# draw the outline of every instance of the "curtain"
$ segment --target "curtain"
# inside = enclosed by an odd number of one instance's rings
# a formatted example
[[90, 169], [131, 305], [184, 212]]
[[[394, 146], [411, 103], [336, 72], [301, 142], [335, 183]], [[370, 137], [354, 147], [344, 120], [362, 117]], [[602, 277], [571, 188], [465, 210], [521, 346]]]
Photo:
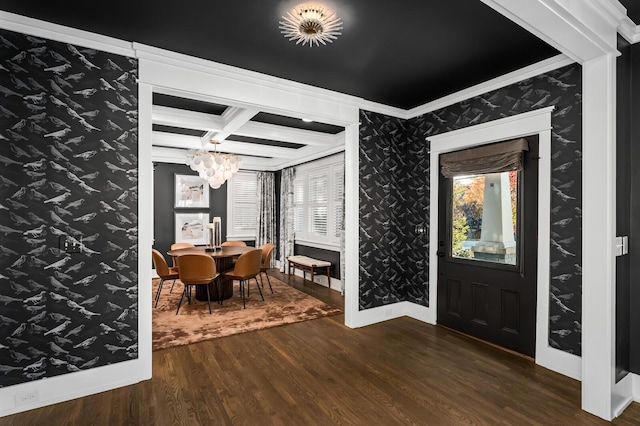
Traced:
[[523, 138], [496, 143], [444, 154], [440, 155], [441, 172], [444, 177], [453, 177], [459, 175], [470, 175], [475, 174], [498, 173], [522, 169], [522, 157], [523, 151], [528, 151], [528, 142]]
[[256, 247], [260, 247], [262, 244], [269, 243], [275, 244], [276, 235], [275, 189], [275, 185], [274, 174], [270, 172], [257, 172], [257, 219]]
[[294, 246], [295, 232], [293, 211], [294, 203], [294, 190], [295, 168], [291, 167], [283, 170], [281, 176], [281, 196], [280, 219], [280, 239], [279, 243], [280, 263], [280, 272], [286, 272], [287, 257], [294, 255]]

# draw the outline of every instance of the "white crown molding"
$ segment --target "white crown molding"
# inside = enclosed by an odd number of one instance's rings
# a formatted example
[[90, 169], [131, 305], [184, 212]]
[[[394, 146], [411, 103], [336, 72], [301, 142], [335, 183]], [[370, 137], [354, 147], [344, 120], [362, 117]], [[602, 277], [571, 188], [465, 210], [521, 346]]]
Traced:
[[575, 62], [565, 55], [561, 54], [493, 79], [487, 81], [444, 97], [437, 100], [412, 109], [407, 112], [408, 118], [414, 118], [440, 109], [477, 96], [482, 95], [494, 90], [499, 89], [529, 78], [537, 76], [573, 63]]
[[600, 57], [605, 54], [616, 52], [616, 31], [625, 9], [610, 4], [611, 0], [585, 0], [579, 1], [557, 0], [529, 0], [525, 1], [503, 0], [480, 0], [484, 3], [526, 30], [573, 59], [577, 62], [582, 63]]
[[[314, 98], [340, 103], [351, 106], [360, 106], [362, 99], [354, 96], [316, 87], [293, 81], [219, 63], [149, 46], [134, 42], [133, 47], [138, 58], [180, 67], [181, 68], [228, 78], [262, 86], [286, 91]], [[298, 118], [307, 118], [301, 116]]]
[[26, 17], [8, 12], [0, 11], [0, 27], [5, 29], [22, 33], [38, 37], [42, 37], [61, 42], [95, 49], [124, 56], [134, 57], [135, 53], [131, 43], [117, 39], [52, 23], [44, 21]]
[[393, 117], [407, 120], [411, 118], [411, 110], [407, 110], [371, 101], [367, 100], [362, 100], [359, 105], [360, 109]]
[[618, 33], [630, 43], [633, 44], [640, 42], [640, 26], [636, 25], [631, 19], [627, 17], [621, 23], [618, 27]]

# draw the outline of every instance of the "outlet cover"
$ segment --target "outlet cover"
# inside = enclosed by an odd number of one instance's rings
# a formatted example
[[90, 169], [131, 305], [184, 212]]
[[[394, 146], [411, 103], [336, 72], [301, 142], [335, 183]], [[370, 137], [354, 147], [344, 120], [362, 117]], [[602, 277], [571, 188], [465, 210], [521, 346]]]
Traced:
[[18, 406], [35, 402], [39, 400], [38, 390], [32, 390], [30, 391], [29, 391], [18, 394], [15, 395], [15, 405]]

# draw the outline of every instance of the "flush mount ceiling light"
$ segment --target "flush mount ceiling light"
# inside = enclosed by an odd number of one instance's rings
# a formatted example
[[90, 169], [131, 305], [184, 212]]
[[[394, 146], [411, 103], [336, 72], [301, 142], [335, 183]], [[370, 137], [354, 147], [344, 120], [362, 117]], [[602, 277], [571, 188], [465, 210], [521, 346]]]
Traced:
[[296, 6], [288, 12], [286, 16], [281, 17], [285, 20], [280, 22], [281, 33], [290, 41], [296, 41], [296, 44], [309, 45], [310, 47], [314, 45], [319, 46], [321, 42], [324, 45], [336, 39], [342, 29], [342, 21], [332, 10], [325, 6], [317, 3], [304, 3]]

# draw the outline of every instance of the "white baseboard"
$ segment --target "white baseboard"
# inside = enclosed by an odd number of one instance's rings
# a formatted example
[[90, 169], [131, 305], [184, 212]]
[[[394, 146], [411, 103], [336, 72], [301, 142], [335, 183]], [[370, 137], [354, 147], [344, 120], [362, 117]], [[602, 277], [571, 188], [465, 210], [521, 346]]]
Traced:
[[407, 316], [423, 322], [435, 325], [435, 317], [430, 309], [426, 307], [405, 301], [364, 310], [359, 311], [353, 316], [353, 320], [349, 326], [355, 328], [371, 325], [388, 320]]
[[546, 344], [542, 349], [539, 345], [536, 349], [536, 356], [535, 361], [538, 365], [561, 374], [572, 378], [581, 382], [582, 376], [582, 358], [576, 355], [565, 352], [551, 347]]
[[640, 402], [640, 375], [633, 373], [628, 374], [631, 376], [632, 382], [632, 390], [633, 400], [636, 402]]
[[[151, 378], [151, 372], [147, 362], [143, 362], [140, 358], [115, 364], [95, 368], [87, 370], [19, 384], [0, 389], [0, 417], [14, 414], [86, 396], [137, 383]], [[32, 394], [31, 402], [16, 406], [16, 398], [27, 393]]]

